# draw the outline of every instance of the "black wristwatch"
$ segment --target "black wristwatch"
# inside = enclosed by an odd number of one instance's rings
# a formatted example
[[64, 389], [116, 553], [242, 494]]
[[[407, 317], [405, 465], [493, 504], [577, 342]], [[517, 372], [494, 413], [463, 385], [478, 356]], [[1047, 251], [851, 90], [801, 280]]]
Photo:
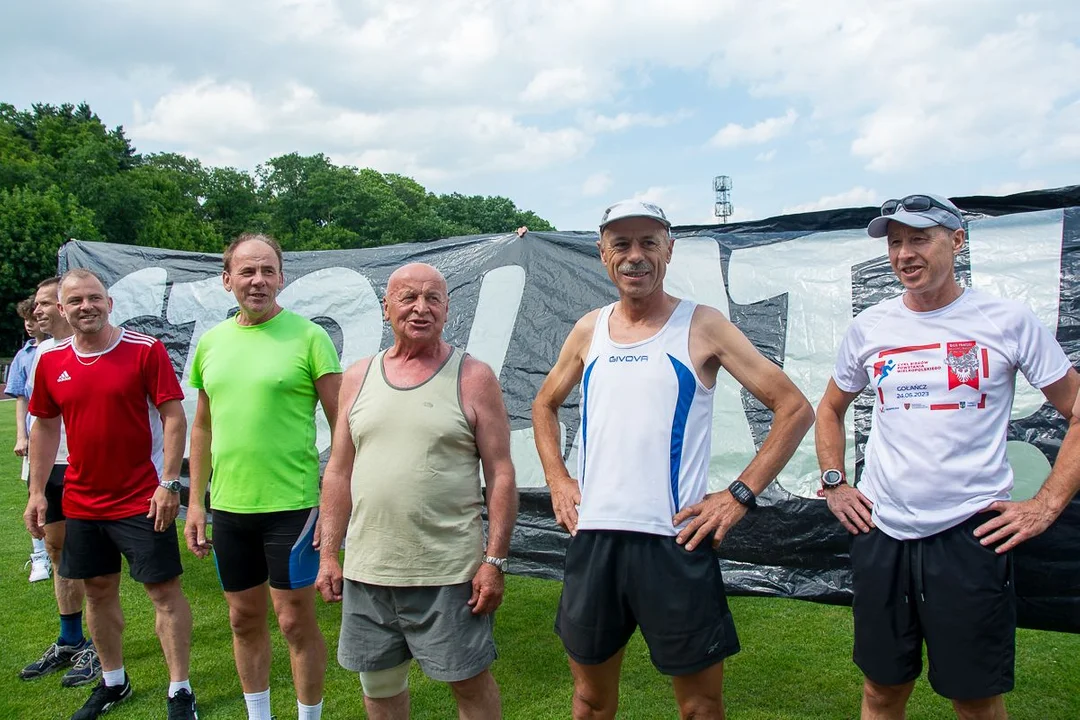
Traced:
[[826, 490], [838, 487], [846, 482], [844, 472], [838, 469], [827, 469], [822, 473], [821, 478], [822, 489]]
[[737, 501], [748, 508], [756, 508], [756, 497], [752, 490], [743, 482], [739, 480], [735, 480], [728, 486], [728, 490]]

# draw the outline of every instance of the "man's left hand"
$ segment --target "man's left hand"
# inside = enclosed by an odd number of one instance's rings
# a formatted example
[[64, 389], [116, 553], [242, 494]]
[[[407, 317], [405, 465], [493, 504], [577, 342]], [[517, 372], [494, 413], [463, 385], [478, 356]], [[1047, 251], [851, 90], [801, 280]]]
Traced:
[[481, 563], [472, 581], [472, 594], [467, 603], [471, 608], [474, 615], [491, 614], [502, 604], [504, 592], [504, 577], [500, 570], [488, 563]]
[[684, 546], [691, 551], [713, 534], [712, 547], [717, 548], [728, 531], [743, 518], [748, 509], [736, 500], [728, 490], [723, 491], [707, 494], [701, 502], [683, 509], [673, 518], [673, 524], [677, 526], [690, 518], [695, 518], [677, 535], [676, 542]]
[[26, 438], [17, 438], [14, 448], [14, 454], [19, 457], [24, 457], [27, 455], [28, 447], [28, 442]]
[[995, 549], [998, 554], [1007, 552], [1021, 543], [1042, 533], [1053, 523], [1057, 516], [1053, 511], [1037, 498], [1019, 502], [1005, 501], [996, 501], [980, 512], [996, 512], [1001, 513], [974, 529], [974, 534], [985, 547], [1006, 540]]
[[150, 501], [150, 507], [146, 518], [154, 518], [154, 532], [164, 532], [176, 519], [179, 509], [179, 493], [170, 491], [163, 487], [158, 486]]

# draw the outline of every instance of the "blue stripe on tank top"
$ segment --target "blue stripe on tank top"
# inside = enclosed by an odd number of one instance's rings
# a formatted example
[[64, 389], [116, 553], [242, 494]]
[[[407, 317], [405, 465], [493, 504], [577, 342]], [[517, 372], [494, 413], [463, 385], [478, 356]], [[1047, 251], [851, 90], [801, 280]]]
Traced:
[[582, 445], [581, 449], [582, 457], [580, 482], [584, 486], [584, 474], [587, 444], [587, 408], [588, 390], [591, 373], [599, 358], [594, 358], [585, 371], [582, 383], [582, 425], [581, 429]]
[[679, 480], [685, 431], [686, 425], [696, 388], [696, 382], [693, 372], [672, 355], [668, 355], [678, 380], [678, 396], [672, 423], [670, 447], [670, 484], [672, 497], [676, 514], [680, 511], [679, 490]]

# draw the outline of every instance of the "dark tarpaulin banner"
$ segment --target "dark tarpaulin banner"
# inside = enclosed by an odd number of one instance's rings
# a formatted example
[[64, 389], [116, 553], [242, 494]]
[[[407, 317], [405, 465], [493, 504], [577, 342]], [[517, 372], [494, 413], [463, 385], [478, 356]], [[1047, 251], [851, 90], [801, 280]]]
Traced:
[[[598, 257], [595, 232], [528, 233], [520, 239], [516, 234], [468, 237], [369, 249], [285, 253], [282, 305], [325, 326], [346, 365], [388, 346], [392, 336], [382, 317], [380, 302], [389, 273], [406, 262], [429, 262], [446, 276], [451, 296], [445, 339], [491, 365], [501, 382], [512, 425], [512, 451], [521, 493], [521, 509], [512, 544], [512, 572], [559, 579], [568, 535], [555, 524], [533, 440], [529, 406], [574, 322], [589, 310], [617, 298]], [[779, 363], [815, 406], [825, 389], [842, 334], [854, 315], [901, 290], [889, 266], [883, 241], [868, 238], [864, 229], [876, 210], [865, 208], [801, 214], [742, 224], [680, 228], [666, 282], [668, 292], [716, 307], [729, 316], [764, 355]], [[957, 205], [972, 213], [968, 244], [957, 265], [963, 284], [1026, 302], [1057, 337], [1075, 365], [1080, 348], [1080, 187], [995, 198], [956, 198]], [[718, 553], [729, 591], [736, 594], [778, 595], [832, 603], [851, 602], [847, 534], [815, 494], [819, 484], [811, 430], [790, 463], [759, 500], [759, 505], [725, 539]], [[219, 256], [72, 240], [60, 250], [60, 268], [89, 267], [103, 275], [114, 301], [113, 322], [162, 338], [185, 388], [187, 418], [192, 419], [197, 395], [187, 384], [196, 342], [204, 332], [236, 311], [235, 298], [221, 287]], [[1080, 503], [1074, 500], [1053, 528], [1017, 549], [1015, 567], [1022, 626], [1080, 632]], [[1009, 434], [1009, 459], [1016, 473], [1015, 499], [1031, 497], [1046, 477], [1061, 445], [1067, 424], [1019, 374]], [[747, 465], [769, 429], [771, 414], [723, 372], [715, 393], [710, 490], [722, 489]], [[846, 465], [860, 475], [873, 401], [865, 392], [855, 404]], [[576, 390], [560, 412], [566, 463], [574, 469], [579, 441]], [[330, 433], [320, 409], [318, 445], [326, 462]]]

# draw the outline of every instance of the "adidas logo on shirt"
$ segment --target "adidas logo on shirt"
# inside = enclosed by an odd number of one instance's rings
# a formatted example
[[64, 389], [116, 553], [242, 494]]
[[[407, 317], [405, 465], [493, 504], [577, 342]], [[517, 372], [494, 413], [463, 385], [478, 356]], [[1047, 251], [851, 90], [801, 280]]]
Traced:
[[57, 383], [71, 380], [71, 378], [65, 369], [60, 375], [57, 379]]

